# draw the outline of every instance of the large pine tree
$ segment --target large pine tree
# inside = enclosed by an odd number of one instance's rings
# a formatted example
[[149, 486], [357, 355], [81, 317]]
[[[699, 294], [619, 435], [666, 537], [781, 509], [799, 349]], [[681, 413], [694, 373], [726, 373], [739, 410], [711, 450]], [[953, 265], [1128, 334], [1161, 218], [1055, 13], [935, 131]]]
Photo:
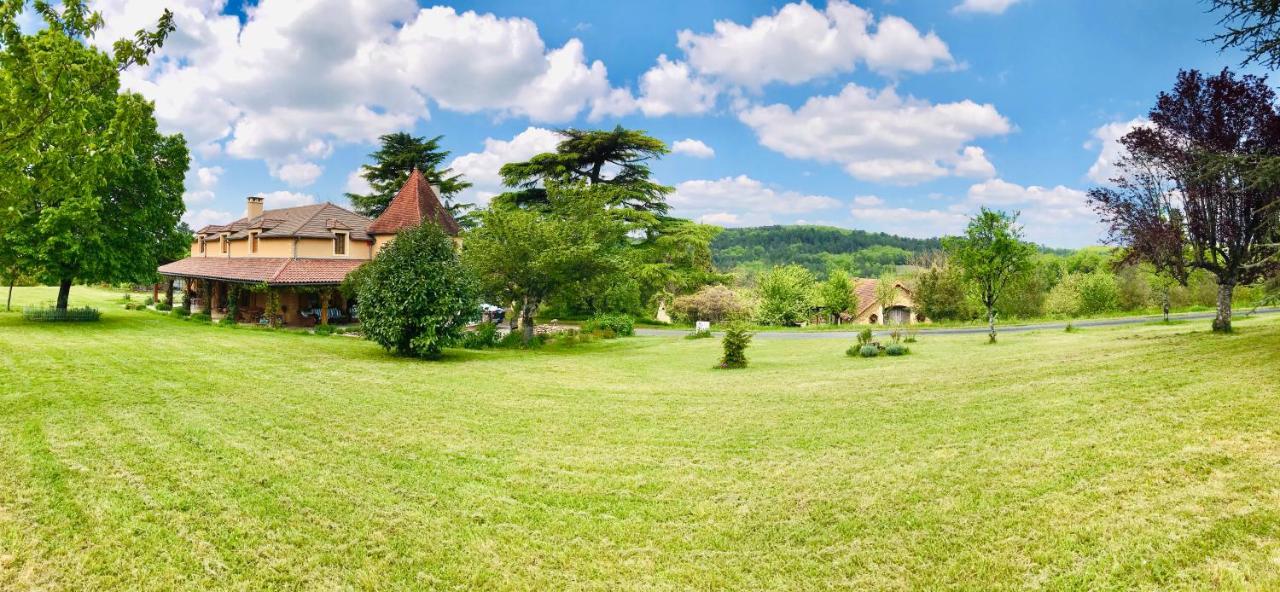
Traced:
[[432, 185], [439, 187], [444, 204], [456, 218], [471, 206], [467, 204], [455, 204], [452, 198], [458, 193], [470, 187], [471, 183], [465, 181], [460, 174], [452, 174], [451, 169], [442, 167], [451, 153], [440, 148], [441, 135], [431, 138], [420, 137], [404, 132], [397, 132], [380, 136], [380, 149], [370, 154], [373, 164], [363, 165], [361, 174], [373, 190], [367, 194], [346, 193], [356, 212], [369, 217], [377, 217], [383, 212], [408, 178], [413, 169], [417, 167]]

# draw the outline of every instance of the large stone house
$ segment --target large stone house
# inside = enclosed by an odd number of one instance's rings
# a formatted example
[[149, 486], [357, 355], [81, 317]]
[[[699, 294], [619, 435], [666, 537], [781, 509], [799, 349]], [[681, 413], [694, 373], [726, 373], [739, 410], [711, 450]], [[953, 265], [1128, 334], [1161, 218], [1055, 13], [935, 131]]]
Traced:
[[[195, 310], [205, 308], [204, 297], [210, 300], [208, 307], [216, 319], [227, 315], [229, 293], [238, 292], [239, 321], [257, 322], [265, 312], [271, 292], [279, 298], [280, 318], [285, 324], [306, 325], [333, 318], [340, 321], [357, 317], [357, 308], [336, 290], [350, 272], [373, 258], [402, 230], [429, 220], [441, 226], [455, 241], [460, 229], [456, 221], [440, 201], [438, 190], [430, 185], [418, 170], [414, 170], [382, 215], [373, 220], [331, 203], [266, 210], [263, 197], [248, 197], [245, 217], [225, 224], [207, 226], [196, 231], [189, 257], [158, 267], [158, 272], [168, 279], [184, 279]], [[233, 285], [248, 289], [228, 290]]]
[[856, 323], [878, 325], [913, 324], [929, 321], [918, 308], [911, 291], [903, 282], [894, 282], [891, 300], [880, 303], [877, 294], [880, 281], [873, 279], [861, 279], [856, 281], [855, 290], [858, 297], [858, 309], [851, 319]]

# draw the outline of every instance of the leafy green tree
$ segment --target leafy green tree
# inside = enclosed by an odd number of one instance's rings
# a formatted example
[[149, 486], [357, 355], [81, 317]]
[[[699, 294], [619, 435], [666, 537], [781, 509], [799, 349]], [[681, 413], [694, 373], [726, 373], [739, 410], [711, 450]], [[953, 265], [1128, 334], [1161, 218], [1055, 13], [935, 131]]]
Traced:
[[634, 272], [641, 286], [643, 301], [656, 306], [653, 300], [665, 301], [673, 298], [678, 294], [686, 294], [712, 283], [723, 283], [729, 279], [716, 271], [712, 260], [711, 243], [723, 228], [665, 216], [660, 218], [655, 231], [638, 243], [631, 252], [635, 261]]
[[521, 307], [520, 316], [526, 345], [533, 336], [535, 316], [542, 305], [561, 290], [616, 271], [623, 263], [627, 226], [606, 212], [603, 205], [607, 198], [594, 188], [582, 185], [565, 186], [552, 182], [547, 190], [548, 207], [536, 209], [492, 207], [479, 212], [480, 225], [468, 234], [463, 253], [464, 261], [480, 281], [486, 293], [504, 302], [516, 301]]
[[461, 264], [453, 242], [437, 224], [422, 224], [400, 232], [394, 241], [381, 250], [376, 258], [362, 266], [355, 288], [360, 306], [361, 329], [366, 338], [397, 354], [429, 358], [439, 357], [443, 348], [460, 337], [467, 323], [479, 316], [479, 304], [475, 284]]
[[495, 197], [495, 201], [501, 205], [528, 207], [543, 207], [549, 204], [547, 183], [605, 185], [620, 189], [611, 194], [606, 206], [655, 215], [664, 215], [669, 209], [665, 197], [674, 189], [652, 181], [648, 162], [670, 152], [665, 143], [639, 130], [629, 130], [619, 126], [612, 130], [593, 130], [565, 129], [558, 132], [564, 139], [558, 144], [555, 152], [538, 154], [527, 161], [505, 164], [500, 170], [504, 183], [518, 190]]
[[966, 283], [960, 268], [952, 264], [945, 252], [939, 251], [921, 260], [919, 266], [925, 268], [915, 277], [915, 299], [921, 311], [928, 319], [941, 320], [971, 319], [975, 313], [969, 302]]
[[370, 154], [373, 164], [362, 165], [362, 176], [373, 190], [368, 194], [346, 193], [356, 212], [369, 217], [377, 217], [384, 211], [407, 180], [413, 169], [417, 168], [429, 182], [439, 188], [445, 207], [461, 221], [470, 205], [453, 203], [453, 196], [472, 186], [458, 174], [453, 174], [451, 170], [443, 165], [451, 153], [440, 148], [441, 135], [431, 138], [413, 136], [405, 132], [396, 132], [379, 136], [380, 146], [378, 150]]
[[762, 277], [758, 288], [760, 303], [758, 318], [760, 324], [790, 326], [799, 324], [807, 319], [813, 304], [814, 276], [805, 268], [798, 265], [776, 266]]
[[[117, 43], [115, 59], [68, 33], [87, 26], [91, 32], [101, 21], [83, 14], [80, 3], [70, 3], [61, 14], [44, 7], [44, 15], [49, 27], [32, 36], [20, 36], [0, 53], [0, 72], [2, 113], [17, 119], [4, 125], [21, 129], [13, 150], [5, 149], [0, 157], [17, 166], [0, 173], [0, 189], [7, 204], [0, 240], [23, 268], [34, 270], [44, 282], [60, 284], [56, 306], [65, 311], [73, 282], [150, 281], [158, 262], [167, 258], [182, 239], [178, 223], [184, 207], [180, 196], [189, 160], [183, 137], [158, 134], [152, 105], [138, 94], [119, 94], [119, 68], [141, 60], [139, 47], [156, 47], [145, 40]], [[12, 97], [46, 91], [51, 106], [48, 111], [24, 114], [11, 112], [10, 107], [25, 101]]]
[[950, 256], [961, 268], [966, 281], [973, 287], [981, 304], [985, 309], [989, 325], [989, 343], [995, 343], [997, 338], [996, 323], [1000, 300], [1011, 283], [1028, 270], [1035, 251], [1034, 246], [1022, 240], [1022, 231], [1016, 222], [1017, 216], [984, 208], [977, 215], [971, 218], [963, 236], [944, 238], [944, 245]]
[[854, 283], [847, 273], [839, 268], [830, 272], [826, 281], [819, 288], [819, 303], [832, 317], [834, 323], [839, 325], [841, 314], [856, 311], [859, 305]]

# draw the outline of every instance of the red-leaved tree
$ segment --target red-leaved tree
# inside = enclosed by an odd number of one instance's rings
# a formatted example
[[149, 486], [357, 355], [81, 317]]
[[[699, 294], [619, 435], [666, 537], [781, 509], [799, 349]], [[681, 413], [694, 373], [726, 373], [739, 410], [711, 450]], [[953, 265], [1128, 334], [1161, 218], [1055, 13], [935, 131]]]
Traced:
[[1280, 182], [1272, 182], [1268, 164], [1280, 156], [1280, 117], [1274, 94], [1261, 77], [1237, 76], [1225, 68], [1220, 74], [1207, 76], [1195, 70], [1180, 72], [1173, 90], [1161, 93], [1149, 115], [1151, 124], [1136, 128], [1120, 140], [1129, 154], [1118, 163], [1120, 172], [1112, 187], [1095, 188], [1088, 193], [1090, 202], [1108, 226], [1110, 241], [1127, 248], [1131, 258], [1151, 262], [1160, 270], [1185, 283], [1189, 269], [1201, 268], [1215, 275], [1220, 285], [1214, 331], [1231, 331], [1232, 296], [1236, 285], [1256, 282], [1277, 267], [1278, 201]]

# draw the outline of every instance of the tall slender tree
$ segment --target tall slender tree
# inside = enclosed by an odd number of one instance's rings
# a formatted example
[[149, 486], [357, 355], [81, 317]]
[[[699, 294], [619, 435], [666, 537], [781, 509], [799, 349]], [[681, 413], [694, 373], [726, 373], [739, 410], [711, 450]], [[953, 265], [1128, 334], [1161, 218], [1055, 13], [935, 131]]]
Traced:
[[1214, 331], [1231, 332], [1232, 298], [1236, 286], [1256, 282], [1280, 266], [1280, 211], [1277, 207], [1280, 179], [1269, 170], [1280, 152], [1280, 116], [1274, 94], [1262, 77], [1238, 76], [1226, 69], [1211, 77], [1194, 70], [1180, 72], [1172, 91], [1161, 93], [1149, 115], [1151, 125], [1133, 130], [1121, 140], [1128, 153], [1112, 186], [1092, 189], [1089, 200], [1109, 227], [1109, 240], [1126, 247], [1133, 258], [1144, 260], [1185, 283], [1188, 269], [1202, 269], [1216, 276], [1219, 286]]
[[996, 325], [1001, 300], [1010, 286], [1029, 269], [1035, 250], [1034, 246], [1022, 240], [1022, 229], [1017, 223], [1017, 215], [988, 209], [984, 207], [970, 221], [963, 236], [944, 238], [944, 247], [952, 259], [960, 265], [964, 277], [974, 289], [978, 299], [985, 309], [989, 325], [989, 343], [997, 343]]
[[470, 204], [459, 204], [452, 201], [456, 194], [472, 186], [459, 174], [453, 174], [452, 170], [443, 166], [451, 152], [440, 148], [441, 135], [430, 138], [414, 136], [404, 131], [379, 136], [380, 148], [369, 155], [373, 162], [362, 166], [361, 176], [368, 182], [372, 190], [369, 194], [346, 193], [356, 212], [375, 218], [384, 211], [408, 178], [413, 169], [417, 168], [432, 185], [438, 186], [445, 206], [458, 218], [470, 208]]

